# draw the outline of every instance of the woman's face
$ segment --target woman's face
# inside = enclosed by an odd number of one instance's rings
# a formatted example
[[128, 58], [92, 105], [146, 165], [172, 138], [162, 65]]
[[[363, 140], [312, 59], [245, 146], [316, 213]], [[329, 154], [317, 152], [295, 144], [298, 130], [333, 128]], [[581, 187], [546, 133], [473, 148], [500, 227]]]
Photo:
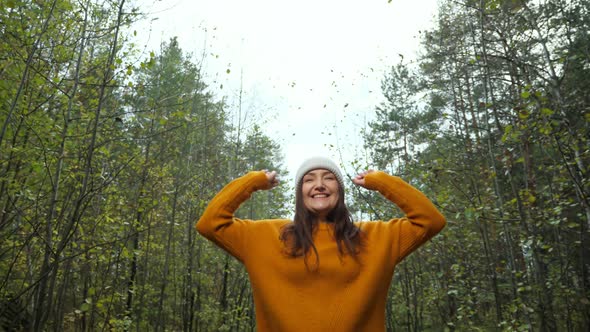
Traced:
[[323, 169], [316, 169], [305, 174], [302, 180], [302, 194], [304, 206], [314, 214], [321, 220], [325, 220], [326, 216], [335, 208], [338, 202], [339, 194], [339, 186], [336, 176], [330, 171]]

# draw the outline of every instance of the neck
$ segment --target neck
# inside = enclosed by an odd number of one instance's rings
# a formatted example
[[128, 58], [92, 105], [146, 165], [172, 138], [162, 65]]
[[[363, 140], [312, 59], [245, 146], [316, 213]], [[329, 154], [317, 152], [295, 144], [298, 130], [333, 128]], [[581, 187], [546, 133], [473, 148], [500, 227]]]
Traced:
[[333, 223], [333, 221], [328, 220], [327, 215], [316, 215], [315, 217], [315, 221], [318, 223]]

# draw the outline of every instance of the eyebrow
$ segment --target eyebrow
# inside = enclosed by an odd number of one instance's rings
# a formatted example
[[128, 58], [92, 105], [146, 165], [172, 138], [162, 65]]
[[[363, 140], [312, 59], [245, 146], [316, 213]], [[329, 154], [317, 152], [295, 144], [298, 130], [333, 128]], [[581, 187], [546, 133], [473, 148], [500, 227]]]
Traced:
[[314, 170], [305, 174], [304, 177], [307, 176], [318, 176], [318, 174], [321, 176], [331, 175], [335, 175], [330, 171], [328, 170]]

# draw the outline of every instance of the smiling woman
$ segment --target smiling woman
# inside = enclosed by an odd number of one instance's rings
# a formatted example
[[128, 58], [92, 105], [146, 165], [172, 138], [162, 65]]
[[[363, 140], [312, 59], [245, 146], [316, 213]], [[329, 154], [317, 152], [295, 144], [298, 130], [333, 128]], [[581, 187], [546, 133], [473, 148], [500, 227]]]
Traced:
[[303, 205], [306, 209], [311, 211], [319, 220], [326, 222], [326, 218], [329, 212], [335, 208], [339, 198], [341, 190], [344, 186], [342, 177], [336, 165], [326, 158], [318, 157], [307, 159], [297, 170], [295, 188], [301, 189], [297, 193], [303, 200]]
[[330, 211], [335, 208], [338, 201], [339, 193], [339, 188], [338, 183], [334, 174], [327, 170], [319, 169], [311, 171], [304, 176], [301, 190], [303, 194], [303, 201], [306, 208], [314, 213], [320, 220], [324, 220]]
[[304, 264], [308, 266], [308, 253], [313, 250], [315, 257], [315, 263], [312, 268], [319, 267], [319, 255], [313, 239], [313, 231], [318, 228], [318, 225], [327, 224], [331, 225], [339, 255], [345, 255], [344, 248], [351, 257], [356, 259], [361, 243], [360, 229], [352, 221], [352, 217], [346, 206], [344, 199], [344, 185], [343, 178], [336, 164], [329, 159], [322, 157], [314, 157], [306, 160], [298, 169], [295, 177], [296, 199], [294, 222], [285, 225], [281, 231], [281, 239], [285, 245], [286, 251], [290, 257], [304, 257]]
[[[253, 171], [231, 182], [215, 196], [196, 225], [200, 233], [243, 263], [249, 275], [253, 292], [258, 331], [385, 331], [385, 307], [389, 286], [396, 265], [409, 254], [442, 230], [446, 223], [445, 219], [425, 195], [399, 178], [380, 171], [367, 170], [352, 178], [355, 185], [379, 192], [405, 212], [405, 216], [387, 221], [353, 222], [344, 200], [344, 180], [336, 164], [327, 158], [315, 157], [305, 161], [298, 170], [295, 178], [296, 190], [295, 220], [273, 219], [253, 221], [236, 218], [233, 212], [256, 191], [272, 189], [279, 183], [275, 171]], [[313, 264], [307, 262], [310, 256], [314, 256]]]

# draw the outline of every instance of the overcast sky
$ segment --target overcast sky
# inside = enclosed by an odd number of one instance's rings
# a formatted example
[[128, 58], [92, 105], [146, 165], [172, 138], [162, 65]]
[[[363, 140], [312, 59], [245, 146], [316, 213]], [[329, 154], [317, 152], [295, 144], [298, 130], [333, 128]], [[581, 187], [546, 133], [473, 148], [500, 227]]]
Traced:
[[[242, 114], [249, 117], [247, 125], [252, 125], [255, 119], [269, 136], [282, 145], [287, 168], [292, 175], [282, 175], [289, 182], [304, 157], [320, 154], [326, 155], [346, 164], [355, 157], [363, 158], [361, 131], [372, 117], [376, 106], [381, 102], [380, 82], [388, 68], [400, 61], [400, 53], [407, 62], [416, 57], [419, 46], [419, 31], [430, 28], [437, 9], [436, 0], [365, 0], [361, 1], [309, 0], [288, 1], [278, 0], [139, 0], [141, 11], [148, 14], [147, 19], [136, 26], [140, 43], [157, 52], [160, 44], [176, 35], [183, 50], [194, 55], [195, 59], [202, 62], [206, 82], [217, 97], [227, 96], [233, 111], [237, 111], [240, 86], [242, 87]], [[346, 165], [345, 171], [351, 175], [353, 169]]]

